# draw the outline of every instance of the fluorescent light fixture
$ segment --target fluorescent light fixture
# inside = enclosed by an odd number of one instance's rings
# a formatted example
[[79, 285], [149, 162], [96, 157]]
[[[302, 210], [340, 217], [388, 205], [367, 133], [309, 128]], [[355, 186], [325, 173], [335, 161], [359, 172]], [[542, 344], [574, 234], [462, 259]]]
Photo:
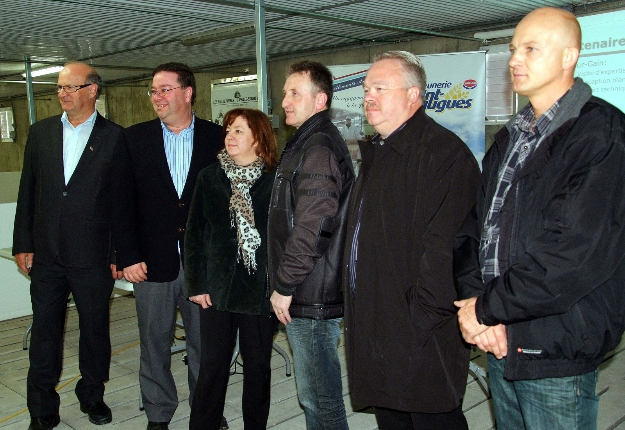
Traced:
[[474, 33], [474, 37], [477, 39], [484, 40], [489, 40], [508, 37], [512, 37], [514, 33], [514, 27], [509, 29], [504, 29], [481, 32]]
[[[31, 71], [31, 77], [36, 77], [60, 72], [63, 68], [62, 66], [51, 66], [53, 67], [49, 67], [41, 69]], [[22, 73], [22, 77], [26, 77], [26, 73]]]
[[181, 43], [185, 46], [190, 46], [223, 40], [255, 34], [255, 29], [254, 22], [244, 23], [244, 24], [229, 26], [185, 36], [181, 39]]

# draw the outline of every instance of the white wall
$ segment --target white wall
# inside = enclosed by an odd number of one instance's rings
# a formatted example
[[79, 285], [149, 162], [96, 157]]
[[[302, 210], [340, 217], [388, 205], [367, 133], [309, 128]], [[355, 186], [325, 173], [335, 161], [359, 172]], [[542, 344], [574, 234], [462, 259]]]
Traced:
[[[32, 314], [30, 298], [30, 281], [29, 277], [21, 272], [13, 260], [8, 260], [4, 258], [0, 258], [0, 320], [5, 320]], [[16, 203], [0, 203], [0, 248], [10, 248], [12, 245], [12, 234]]]

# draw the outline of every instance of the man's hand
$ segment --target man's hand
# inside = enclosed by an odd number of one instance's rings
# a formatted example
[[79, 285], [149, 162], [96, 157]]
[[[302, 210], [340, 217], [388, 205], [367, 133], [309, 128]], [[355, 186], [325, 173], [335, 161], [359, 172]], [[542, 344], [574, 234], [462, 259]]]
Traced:
[[289, 312], [289, 308], [292, 300], [292, 296], [284, 296], [275, 291], [274, 291], [270, 299], [273, 309], [279, 321], [286, 325], [286, 324], [291, 322], [291, 318]]
[[141, 262], [127, 267], [123, 269], [123, 277], [128, 281], [134, 283], [138, 283], [147, 280], [147, 266], [145, 262]]
[[198, 295], [189, 297], [190, 301], [195, 303], [201, 305], [203, 309], [207, 309], [208, 307], [212, 306], [212, 302], [209, 294], [201, 294], [203, 295]]
[[490, 352], [495, 355], [497, 359], [501, 359], [507, 355], [507, 340], [506, 327], [502, 324], [491, 326], [485, 331], [474, 338], [476, 344], [479, 349], [485, 352]]
[[476, 344], [475, 338], [479, 335], [486, 331], [489, 327], [478, 322], [475, 309], [475, 305], [477, 297], [476, 297], [454, 302], [454, 305], [460, 308], [458, 312], [458, 320], [463, 337], [465, 341], [471, 344]]
[[114, 280], [117, 280], [122, 279], [123, 275], [123, 271], [118, 271], [116, 265], [114, 264], [110, 264], [111, 273]]
[[33, 258], [34, 254], [32, 253], [18, 253], [16, 254], [15, 255], [15, 259], [17, 264], [19, 268], [27, 274], [29, 273], [32, 267]]

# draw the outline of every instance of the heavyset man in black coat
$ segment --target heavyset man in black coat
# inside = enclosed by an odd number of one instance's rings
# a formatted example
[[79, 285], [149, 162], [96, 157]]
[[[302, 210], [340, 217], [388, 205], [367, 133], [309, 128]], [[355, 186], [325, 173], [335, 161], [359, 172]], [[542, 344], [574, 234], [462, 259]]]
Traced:
[[103, 401], [104, 382], [108, 380], [111, 350], [109, 334], [109, 300], [117, 274], [113, 265], [109, 270], [109, 254], [111, 250], [111, 209], [114, 199], [111, 183], [113, 161], [122, 137], [122, 128], [100, 116], [95, 109], [95, 103], [101, 91], [102, 81], [96, 71], [84, 63], [70, 63], [59, 73], [57, 92], [64, 114], [48, 118], [31, 125], [26, 146], [14, 226], [13, 251], [20, 269], [30, 275], [33, 318], [29, 356], [30, 362], [27, 383], [27, 403], [31, 417], [30, 430], [54, 429], [60, 420], [59, 414], [60, 398], [55, 389], [62, 372], [63, 337], [68, 296], [71, 292], [80, 317], [79, 365], [81, 376], [75, 389], [81, 408], [95, 425], [111, 422], [111, 411]]
[[453, 302], [456, 298], [452, 269], [452, 252], [454, 236], [474, 202], [479, 178], [477, 162], [465, 144], [454, 134], [426, 115], [423, 105], [426, 85], [423, 67], [417, 57], [407, 52], [395, 51], [380, 55], [368, 71], [364, 82], [366, 118], [378, 133], [371, 141], [361, 143], [362, 164], [350, 204], [344, 275], [348, 376], [353, 403], [376, 407], [376, 417], [380, 429], [467, 429], [467, 424], [461, 409], [469, 363], [469, 349], [461, 338]]

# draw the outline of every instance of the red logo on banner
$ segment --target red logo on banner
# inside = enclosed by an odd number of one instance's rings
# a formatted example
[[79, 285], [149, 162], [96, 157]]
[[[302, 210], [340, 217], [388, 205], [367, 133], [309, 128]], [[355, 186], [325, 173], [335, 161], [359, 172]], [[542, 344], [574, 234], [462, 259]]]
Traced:
[[477, 86], [477, 82], [476, 81], [472, 79], [468, 79], [463, 83], [463, 87], [466, 89], [473, 89]]

